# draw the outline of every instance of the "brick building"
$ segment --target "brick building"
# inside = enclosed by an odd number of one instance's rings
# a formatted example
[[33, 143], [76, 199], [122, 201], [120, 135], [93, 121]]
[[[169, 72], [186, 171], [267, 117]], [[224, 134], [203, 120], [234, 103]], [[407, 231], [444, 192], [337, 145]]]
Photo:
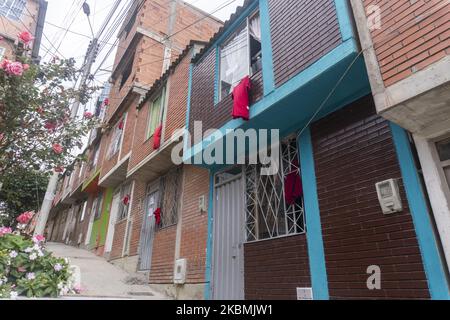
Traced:
[[[446, 264], [441, 255], [439, 239], [435, 237], [426, 194], [423, 188], [415, 151], [406, 131], [377, 113], [376, 92], [374, 101], [365, 62], [351, 12], [350, 2], [337, 0], [303, 1], [260, 0], [246, 2], [200, 54], [193, 60], [192, 85], [187, 126], [190, 136], [203, 136], [185, 149], [184, 161], [209, 170], [210, 182], [210, 196], [206, 275], [208, 283], [207, 299], [295, 299], [299, 296], [321, 299], [449, 299]], [[240, 98], [246, 75], [251, 81], [249, 121], [232, 118], [240, 104], [233, 104], [232, 92]], [[393, 31], [395, 22], [408, 14], [406, 1], [382, 1], [382, 8], [400, 8], [398, 12], [388, 11], [392, 18], [387, 30]], [[269, 148], [278, 168], [277, 173], [265, 174]], [[384, 79], [386, 86], [398, 81], [401, 74], [386, 70]], [[368, 281], [373, 273], [381, 273], [381, 287], [372, 288]], [[445, 52], [445, 34], [435, 31], [441, 43], [432, 52]], [[433, 1], [417, 1], [413, 7], [423, 9], [433, 6]], [[439, 12], [433, 19], [436, 28], [446, 19], [438, 20], [447, 13]], [[252, 145], [241, 139], [257, 136], [258, 144]], [[278, 135], [282, 143], [271, 146], [269, 141]], [[244, 141], [244, 146], [233, 146], [236, 140]], [[390, 43], [386, 49], [396, 56]], [[244, 138], [236, 134], [240, 131], [248, 135]], [[268, 139], [267, 130], [280, 129], [270, 133]], [[223, 159], [234, 159], [230, 164]]]
[[[411, 1], [281, 0], [247, 0], [214, 36], [206, 42], [220, 24], [209, 19], [210, 29], [194, 28], [184, 34], [176, 21], [168, 19], [168, 29], [153, 31], [158, 22], [147, 18], [154, 12], [199, 12], [186, 5], [174, 8], [174, 4], [158, 7], [155, 1], [142, 8], [142, 15], [131, 12], [120, 34], [123, 44], [118, 51], [112, 78], [110, 104], [104, 115], [109, 128], [91, 138], [90, 157], [95, 164], [86, 175], [74, 169], [73, 177], [61, 182], [62, 191], [55, 201], [56, 215], [49, 222], [57, 239], [87, 246], [114, 263], [133, 272], [144, 272], [153, 286], [178, 298], [241, 299], [449, 299], [448, 266], [446, 262], [445, 199], [432, 192], [445, 193], [446, 160], [429, 163], [423, 149], [435, 140], [422, 137], [423, 132], [433, 132], [443, 138], [447, 129], [446, 68], [448, 49], [448, 6], [440, 6], [438, 1]], [[413, 91], [399, 85], [417, 75], [425, 77], [435, 74], [435, 87], [429, 88], [431, 81], [416, 82], [413, 88], [424, 86], [421, 96], [405, 98]], [[247, 76], [251, 84], [248, 120], [235, 118], [239, 99], [247, 98], [242, 94]], [[379, 12], [381, 8], [384, 29], [369, 29], [367, 22], [371, 12]], [[448, 154], [445, 143], [438, 142], [432, 158]], [[390, 44], [372, 46], [372, 39], [385, 37], [389, 32]], [[174, 164], [172, 155], [182, 151], [182, 162]], [[429, 108], [420, 109], [420, 99], [427, 99]], [[161, 144], [155, 147], [156, 132], [161, 132]], [[373, 275], [381, 275], [381, 283], [371, 281]], [[177, 34], [169, 42], [163, 34]], [[161, 57], [147, 57], [146, 52]], [[433, 179], [437, 171], [441, 180]]]
[[[96, 114], [104, 121], [102, 127], [92, 132], [85, 155], [88, 162], [75, 165], [70, 175], [60, 181], [60, 190], [57, 195], [47, 229], [49, 239], [87, 248], [130, 271], [147, 274], [151, 283], [170, 294], [192, 298], [203, 296], [205, 250], [202, 246], [201, 238], [197, 237], [191, 223], [203, 222], [206, 239], [206, 216], [190, 207], [183, 208], [182, 203], [196, 202], [198, 198], [189, 199], [192, 188], [184, 178], [200, 179], [206, 174], [195, 168], [173, 165], [170, 157], [171, 149], [183, 138], [182, 134], [177, 136], [176, 131], [184, 126], [186, 117], [190, 61], [221, 26], [222, 22], [191, 5], [182, 1], [160, 0], [136, 1], [128, 13], [118, 35], [119, 42], [109, 88], [98, 101]], [[187, 283], [184, 290], [174, 291], [174, 264], [182, 256], [189, 262]], [[154, 148], [155, 131], [161, 125], [160, 147]], [[155, 228], [154, 210], [161, 207], [161, 223]]]
[[447, 269], [450, 264], [450, 104], [450, 74], [450, 3], [446, 1], [433, 1], [398, 1], [392, 2], [352, 1], [353, 10], [364, 51], [365, 59], [377, 111], [380, 115], [412, 133], [413, 138], [423, 172], [423, 176], [437, 230], [436, 236], [440, 238], [444, 255], [447, 262]]
[[4, 39], [0, 41], [0, 60], [4, 57], [12, 59], [14, 54], [15, 46], [18, 42], [17, 37], [18, 34], [24, 31], [29, 31], [35, 38], [32, 45], [32, 51], [31, 55], [34, 60], [39, 60], [39, 53], [47, 8], [47, 1], [39, 0], [13, 0], [11, 1], [2, 1], [0, 4], [0, 36]]

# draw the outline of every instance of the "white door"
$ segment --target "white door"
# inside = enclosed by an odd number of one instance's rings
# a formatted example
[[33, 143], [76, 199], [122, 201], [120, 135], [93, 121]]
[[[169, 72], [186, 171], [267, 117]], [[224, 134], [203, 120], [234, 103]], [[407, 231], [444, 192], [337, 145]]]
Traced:
[[115, 225], [117, 221], [117, 216], [119, 211], [121, 198], [120, 200], [120, 192], [113, 196], [113, 198], [110, 213], [109, 225], [108, 226], [107, 236], [105, 244], [105, 252], [107, 253], [111, 252], [112, 248], [115, 230]]
[[244, 259], [243, 246], [245, 241], [244, 222], [244, 201], [245, 193], [242, 172], [235, 171], [231, 173], [227, 172], [222, 174], [223, 179], [216, 176], [214, 211], [213, 259], [212, 268], [213, 272], [212, 293], [213, 300], [242, 300], [245, 298], [244, 291]]
[[152, 257], [153, 243], [156, 224], [156, 220], [154, 214], [159, 205], [159, 191], [157, 190], [155, 191], [151, 191], [147, 197], [145, 210], [143, 218], [141, 233], [140, 237], [139, 268], [140, 271], [151, 271]]

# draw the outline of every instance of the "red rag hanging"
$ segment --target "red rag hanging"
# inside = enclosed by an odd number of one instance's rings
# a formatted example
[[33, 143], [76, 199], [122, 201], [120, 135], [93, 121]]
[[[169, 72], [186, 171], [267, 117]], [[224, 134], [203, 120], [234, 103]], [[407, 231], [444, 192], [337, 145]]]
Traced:
[[124, 120], [121, 120], [118, 127], [120, 129], [118, 130], [123, 130], [124, 128]]
[[159, 208], [155, 210], [154, 214], [156, 222], [156, 225], [159, 226], [161, 222], [161, 209]]
[[285, 198], [286, 204], [290, 205], [294, 204], [297, 200], [298, 199], [303, 196], [303, 188], [301, 179], [297, 171], [294, 171], [287, 175], [285, 179]]
[[161, 124], [155, 131], [153, 141], [153, 149], [156, 150], [160, 148], [161, 144], [162, 128], [163, 128]]
[[233, 101], [233, 108], [232, 115], [233, 119], [241, 118], [248, 121], [250, 117], [250, 98], [251, 82], [249, 76], [247, 76], [241, 80], [239, 84], [235, 87], [232, 94]]

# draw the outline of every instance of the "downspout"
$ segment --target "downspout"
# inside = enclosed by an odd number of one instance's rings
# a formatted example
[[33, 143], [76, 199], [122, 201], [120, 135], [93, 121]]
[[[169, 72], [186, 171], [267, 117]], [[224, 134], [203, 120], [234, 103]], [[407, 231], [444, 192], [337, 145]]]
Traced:
[[35, 38], [34, 43], [32, 51], [32, 59], [35, 63], [39, 63], [40, 62], [40, 58], [39, 54], [43, 33], [48, 4], [47, 1], [43, 0], [39, 0], [39, 7], [36, 30], [34, 36]]

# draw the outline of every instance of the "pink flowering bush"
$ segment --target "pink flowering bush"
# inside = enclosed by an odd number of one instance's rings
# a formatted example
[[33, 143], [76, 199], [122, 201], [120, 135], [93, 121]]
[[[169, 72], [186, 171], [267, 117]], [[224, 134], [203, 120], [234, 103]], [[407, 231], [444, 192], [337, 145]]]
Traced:
[[30, 58], [30, 43], [34, 40], [33, 35], [26, 31], [18, 34], [19, 45], [15, 48], [14, 54], [0, 61], [0, 133], [2, 137], [0, 144], [0, 183], [3, 177], [14, 175], [17, 170], [37, 170], [49, 173], [56, 168], [64, 168], [67, 174], [80, 162], [86, 160], [81, 156], [74, 156], [73, 150], [83, 147], [85, 137], [90, 130], [98, 126], [98, 122], [95, 116], [87, 114], [83, 117], [71, 118], [73, 101], [77, 100], [84, 106], [99, 87], [85, 86], [79, 89], [74, 89], [74, 84], [79, 77], [81, 72], [74, 59], [60, 59], [56, 57], [49, 62], [44, 62], [36, 65]]
[[70, 293], [77, 293], [79, 289], [74, 286], [68, 260], [55, 257], [51, 253], [46, 250], [44, 243], [45, 239], [41, 236], [37, 236], [32, 238], [13, 232], [8, 228], [1, 227], [0, 230], [0, 299], [14, 299], [20, 296], [25, 296], [30, 298], [39, 297], [56, 297]]

